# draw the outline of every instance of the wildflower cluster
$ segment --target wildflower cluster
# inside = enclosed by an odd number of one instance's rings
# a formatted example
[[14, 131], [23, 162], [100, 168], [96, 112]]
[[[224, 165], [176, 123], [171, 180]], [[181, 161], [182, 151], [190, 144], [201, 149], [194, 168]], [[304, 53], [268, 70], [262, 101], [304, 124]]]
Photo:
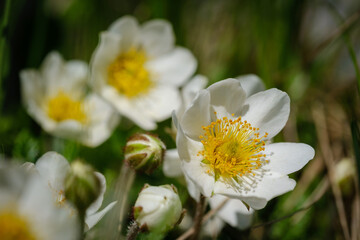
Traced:
[[[163, 237], [176, 227], [179, 231], [189, 228], [183, 235], [196, 237], [203, 235], [218, 234], [226, 223], [241, 230], [251, 226], [254, 212], [263, 208], [271, 199], [294, 189], [296, 182], [287, 176], [304, 167], [315, 155], [314, 149], [308, 145], [300, 143], [272, 143], [272, 139], [280, 132], [287, 122], [290, 112], [290, 99], [287, 93], [274, 88], [266, 90], [260, 78], [252, 74], [218, 81], [207, 88], [208, 78], [202, 75], [195, 75], [198, 62], [188, 49], [176, 45], [172, 25], [164, 20], [156, 19], [141, 24], [133, 16], [124, 16], [114, 22], [104, 31], [99, 34], [100, 41], [93, 53], [89, 64], [79, 60], [65, 61], [56, 50], [47, 55], [39, 69], [25, 69], [20, 72], [22, 100], [25, 110], [43, 130], [42, 134], [47, 140], [42, 149], [42, 156], [19, 165], [0, 160], [0, 239], [86, 239], [99, 235], [99, 239], [120, 239], [126, 235], [128, 239], [135, 239], [138, 234], [153, 234]], [[176, 148], [168, 149], [162, 140], [167, 138]], [[202, 216], [209, 202], [211, 218]], [[105, 177], [110, 178], [110, 191], [105, 195], [107, 184]], [[116, 163], [107, 169], [110, 154]], [[197, 204], [196, 210], [192, 211], [188, 204]], [[187, 226], [182, 219], [188, 219], [192, 227]], [[104, 224], [96, 225], [105, 215]], [[92, 157], [99, 161], [86, 161]], [[183, 205], [189, 209], [187, 216]], [[104, 175], [94, 168], [104, 171]]]

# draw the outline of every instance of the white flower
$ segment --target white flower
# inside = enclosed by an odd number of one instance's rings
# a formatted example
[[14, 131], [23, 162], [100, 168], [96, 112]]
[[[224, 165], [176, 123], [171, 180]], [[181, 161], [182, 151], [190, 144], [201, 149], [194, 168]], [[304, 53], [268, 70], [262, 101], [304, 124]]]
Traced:
[[101, 96], [113, 104], [120, 113], [130, 119], [143, 129], [148, 130], [152, 130], [157, 127], [156, 122], [162, 121], [170, 117], [172, 110], [177, 108], [180, 103], [180, 98], [178, 89], [195, 71], [197, 64], [196, 60], [190, 51], [184, 48], [175, 46], [175, 41], [172, 27], [166, 20], [153, 20], [140, 25], [134, 17], [126, 16], [117, 20], [111, 25], [107, 31], [101, 33], [100, 42], [92, 57], [91, 66], [91, 76], [94, 90], [98, 92]]
[[[61, 155], [55, 152], [46, 152], [42, 157], [38, 159], [35, 165], [28, 162], [23, 165], [29, 170], [36, 171], [40, 175], [42, 179], [51, 190], [53, 194], [53, 201], [57, 206], [62, 207], [68, 210], [68, 214], [72, 215], [75, 213], [75, 209], [67, 201], [64, 194], [65, 190], [64, 182], [67, 175], [70, 169], [70, 166], [67, 160]], [[106, 180], [104, 176], [98, 172], [94, 172], [99, 179], [101, 184], [101, 189], [99, 197], [90, 206], [86, 211], [86, 217], [85, 221], [87, 229], [91, 229], [95, 224], [99, 222], [106, 213], [113, 208], [116, 202], [111, 203], [101, 211], [98, 211], [102, 204], [103, 199], [106, 189]]]
[[[240, 200], [234, 199], [229, 199], [223, 207], [218, 211], [216, 215], [205, 224], [204, 228], [204, 232], [213, 236], [217, 235], [221, 230], [225, 222], [232, 226], [242, 230], [250, 226], [253, 214], [253, 208], [248, 210], [244, 204]], [[198, 92], [205, 87], [206, 83], [207, 82], [198, 78], [191, 81], [184, 87], [182, 97], [183, 95], [183, 103], [179, 110], [175, 113], [180, 120], [184, 112], [187, 107], [188, 108]], [[165, 152], [163, 168], [164, 174], [169, 177], [178, 177], [183, 176], [183, 170], [182, 172], [181, 161], [177, 149], [171, 149]], [[250, 74], [237, 77], [237, 78], [247, 95], [248, 96], [252, 95], [257, 92], [264, 90], [265, 88], [262, 81], [255, 75]], [[198, 201], [200, 196], [200, 192], [194, 183], [185, 174], [185, 179], [187, 183], [189, 193], [194, 199]], [[215, 208], [227, 198], [219, 194], [209, 198], [210, 207]]]
[[[197, 75], [187, 83], [183, 88], [181, 93], [182, 97], [182, 103], [178, 110], [174, 111], [178, 119], [181, 119], [185, 111], [191, 104], [195, 97], [197, 93], [205, 87], [208, 81], [206, 77], [201, 75]], [[184, 175], [181, 168], [181, 161], [177, 149], [170, 149], [165, 152], [163, 167], [163, 171], [166, 176], [171, 177], [179, 177]], [[241, 85], [248, 96], [252, 95], [257, 92], [262, 91], [266, 88], [258, 76], [251, 74], [247, 75], [243, 75], [236, 78], [240, 81]], [[198, 190], [196, 196], [191, 196], [195, 199], [198, 199], [199, 195]], [[192, 192], [196, 190], [194, 188]], [[176, 132], [176, 128], [174, 131]]]
[[293, 189], [297, 183], [286, 175], [301, 169], [314, 155], [314, 149], [306, 144], [296, 143], [277, 143], [271, 144], [267, 141], [275, 136], [284, 126], [288, 118], [290, 109], [290, 101], [287, 94], [277, 89], [271, 89], [253, 94], [249, 98], [237, 79], [227, 79], [214, 84], [208, 88], [200, 91], [190, 107], [185, 112], [179, 121], [174, 113], [173, 120], [178, 129], [177, 138], [177, 149], [182, 162], [182, 169], [186, 175], [195, 185], [204, 196], [209, 197], [215, 194], [220, 194], [232, 198], [239, 199], [254, 209], [262, 209], [269, 200]]
[[177, 190], [174, 186], [170, 185], [155, 186], [151, 186], [146, 184], [139, 194], [134, 207], [134, 219], [138, 224], [140, 228], [146, 229], [153, 232], [164, 233], [174, 227], [179, 221], [181, 217], [182, 213], [182, 207], [180, 199], [178, 195]]
[[23, 102], [27, 111], [41, 126], [45, 131], [56, 136], [65, 138], [74, 139], [87, 146], [94, 147], [104, 142], [111, 134], [118, 122], [118, 116], [111, 106], [94, 94], [85, 95], [86, 91], [86, 84], [88, 76], [88, 66], [83, 62], [74, 60], [65, 62], [57, 52], [51, 52], [45, 59], [40, 70], [30, 69], [24, 70], [20, 72]]
[[0, 239], [29, 240], [73, 240], [78, 239], [80, 232], [80, 226], [77, 218], [70, 217], [66, 210], [56, 207], [53, 203], [51, 193], [37, 175], [29, 175], [17, 168], [8, 166], [0, 166]]
[[224, 196], [220, 195], [215, 195], [209, 199], [210, 208], [214, 209], [224, 202], [225, 200], [227, 201], [224, 206], [220, 208], [216, 214], [216, 218], [217, 217], [231, 226], [242, 230], [247, 228], [251, 225], [254, 212], [252, 208], [247, 209], [241, 200], [235, 199], [230, 199]]

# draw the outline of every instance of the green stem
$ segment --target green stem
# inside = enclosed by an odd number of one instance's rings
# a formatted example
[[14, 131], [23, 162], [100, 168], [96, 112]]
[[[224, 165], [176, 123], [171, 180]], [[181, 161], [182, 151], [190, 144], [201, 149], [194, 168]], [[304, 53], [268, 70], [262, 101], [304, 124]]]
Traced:
[[121, 169], [119, 178], [117, 184], [117, 192], [119, 193], [118, 204], [120, 207], [119, 216], [118, 229], [118, 239], [120, 239], [122, 228], [124, 224], [124, 220], [126, 215], [126, 211], [128, 208], [128, 198], [129, 192], [133, 184], [135, 178], [136, 172], [132, 169], [124, 162]]
[[4, 73], [4, 66], [6, 66], [5, 61], [5, 47], [7, 35], [6, 37], [5, 33], [6, 35], [6, 30], [8, 26], [10, 14], [10, 8], [11, 2], [10, 0], [6, 0], [6, 1], [4, 5], [4, 12], [2, 20], [2, 22], [0, 30], [0, 75], [0, 107], [1, 109], [3, 96], [2, 85]]
[[79, 236], [79, 240], [81, 240], [85, 239], [85, 221], [86, 211], [84, 210], [85, 211], [78, 210], [79, 212], [80, 228]]
[[356, 54], [348, 36], [345, 36], [345, 41], [348, 48], [348, 50], [352, 60], [352, 62], [354, 66], [356, 74], [357, 84], [359, 95], [360, 93], [360, 74], [358, 62], [356, 56]]

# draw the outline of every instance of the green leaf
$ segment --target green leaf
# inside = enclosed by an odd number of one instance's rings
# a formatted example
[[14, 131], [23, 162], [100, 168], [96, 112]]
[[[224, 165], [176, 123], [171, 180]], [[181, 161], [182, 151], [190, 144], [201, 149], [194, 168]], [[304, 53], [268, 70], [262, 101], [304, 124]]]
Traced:
[[351, 130], [353, 143], [354, 151], [357, 167], [358, 174], [359, 180], [360, 182], [360, 133], [359, 128], [355, 120], [351, 122]]

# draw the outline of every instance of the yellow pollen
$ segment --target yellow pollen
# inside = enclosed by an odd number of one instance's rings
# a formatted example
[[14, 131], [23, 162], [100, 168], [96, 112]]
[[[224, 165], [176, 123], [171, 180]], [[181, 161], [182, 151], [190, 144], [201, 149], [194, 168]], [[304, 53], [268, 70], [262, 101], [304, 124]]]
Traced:
[[231, 178], [237, 181], [243, 176], [255, 176], [256, 170], [267, 163], [266, 156], [262, 153], [265, 149], [265, 143], [263, 139], [267, 137], [267, 133], [266, 132], [262, 138], [258, 132], [259, 129], [251, 126], [251, 124], [246, 121], [241, 121], [241, 116], [234, 120], [223, 117], [203, 128], [204, 134], [200, 136], [201, 142], [205, 148], [201, 151], [199, 151], [198, 156], [203, 156], [202, 163], [207, 164], [213, 171], [216, 180], [221, 176], [226, 179], [230, 179]]
[[75, 120], [85, 124], [86, 120], [86, 115], [84, 109], [83, 102], [79, 101], [73, 99], [68, 95], [62, 91], [59, 91], [57, 95], [49, 100], [47, 106], [47, 112], [49, 117], [58, 122], [64, 121], [67, 120]]
[[118, 92], [128, 97], [134, 97], [140, 94], [145, 93], [152, 87], [153, 83], [150, 78], [150, 75], [148, 71], [145, 67], [145, 65], [147, 58], [145, 54], [142, 50], [131, 49], [127, 52], [119, 55], [115, 60], [115, 61], [108, 66], [108, 83], [112, 86], [118, 90]]
[[27, 223], [22, 217], [15, 213], [11, 212], [2, 212], [4, 213], [0, 213], [0, 239], [5, 240], [35, 240], [37, 239], [33, 234]]
[[56, 202], [59, 207], [63, 207], [66, 201], [66, 199], [65, 194], [63, 190], [60, 190], [57, 194]]

